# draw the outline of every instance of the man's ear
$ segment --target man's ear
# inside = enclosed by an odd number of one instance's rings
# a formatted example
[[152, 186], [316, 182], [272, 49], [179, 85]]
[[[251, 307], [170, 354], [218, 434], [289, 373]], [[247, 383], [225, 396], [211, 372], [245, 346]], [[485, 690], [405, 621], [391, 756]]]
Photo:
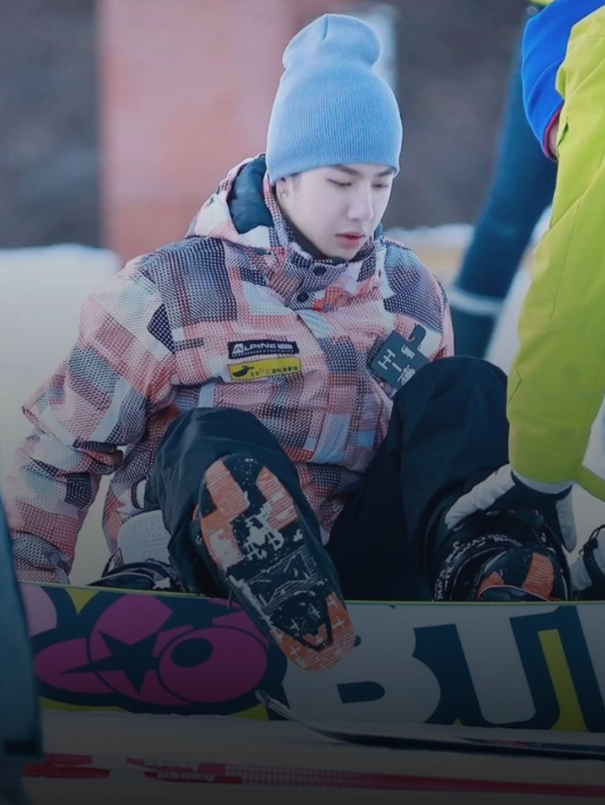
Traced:
[[276, 193], [278, 198], [282, 198], [288, 195], [289, 184], [287, 178], [280, 178], [276, 184]]

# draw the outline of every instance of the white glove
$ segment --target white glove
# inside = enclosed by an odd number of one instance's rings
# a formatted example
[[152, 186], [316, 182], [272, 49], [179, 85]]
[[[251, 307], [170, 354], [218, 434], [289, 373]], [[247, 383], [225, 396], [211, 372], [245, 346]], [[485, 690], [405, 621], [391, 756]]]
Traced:
[[532, 509], [539, 511], [562, 545], [570, 552], [574, 550], [577, 541], [572, 502], [572, 483], [544, 484], [530, 480], [514, 472], [511, 465], [505, 465], [495, 472], [464, 495], [447, 511], [445, 518], [446, 526], [450, 529], [456, 529], [466, 518], [478, 512], [527, 510]]

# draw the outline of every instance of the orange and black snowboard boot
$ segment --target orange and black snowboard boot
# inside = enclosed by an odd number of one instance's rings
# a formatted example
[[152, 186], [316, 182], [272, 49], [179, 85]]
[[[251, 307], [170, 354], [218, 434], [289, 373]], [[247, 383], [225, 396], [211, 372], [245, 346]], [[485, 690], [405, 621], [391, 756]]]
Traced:
[[517, 601], [559, 601], [570, 600], [572, 596], [570, 571], [566, 557], [554, 535], [546, 525], [540, 514], [533, 510], [496, 515], [478, 514], [443, 541], [434, 580], [434, 599], [441, 600], [510, 602]]
[[222, 584], [229, 590], [260, 629], [271, 637], [291, 662], [308, 671], [321, 671], [338, 664], [351, 652], [355, 642], [354, 628], [341, 593], [337, 574], [326, 551], [285, 487], [275, 475], [257, 459], [242, 454], [232, 454], [215, 461], [205, 473], [195, 514], [200, 524], [195, 539], [199, 553], [209, 558]]

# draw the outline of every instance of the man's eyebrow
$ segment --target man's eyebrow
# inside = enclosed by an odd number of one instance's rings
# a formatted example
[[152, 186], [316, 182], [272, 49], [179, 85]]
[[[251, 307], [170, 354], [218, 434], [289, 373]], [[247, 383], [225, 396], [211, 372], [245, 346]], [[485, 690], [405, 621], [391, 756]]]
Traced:
[[[333, 166], [334, 168], [350, 175], [362, 178], [363, 174], [356, 170], [346, 165], [337, 164]], [[394, 174], [395, 170], [392, 168], [388, 168], [385, 170], [380, 172], [375, 176], [382, 177]]]

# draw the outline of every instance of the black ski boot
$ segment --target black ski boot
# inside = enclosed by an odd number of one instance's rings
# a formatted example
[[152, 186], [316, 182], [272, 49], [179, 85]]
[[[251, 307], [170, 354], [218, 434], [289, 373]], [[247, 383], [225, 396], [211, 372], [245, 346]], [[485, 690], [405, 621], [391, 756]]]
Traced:
[[571, 599], [571, 577], [565, 553], [539, 513], [532, 511], [510, 513], [481, 513], [470, 518], [457, 530], [449, 533], [442, 524], [437, 543], [437, 554], [432, 577], [435, 600], [450, 601], [562, 601]]
[[92, 582], [87, 586], [131, 590], [178, 592], [186, 592], [174, 568], [159, 560], [149, 559], [127, 564], [122, 562], [119, 549], [110, 559], [104, 569], [100, 578]]
[[212, 562], [221, 583], [237, 600], [261, 630], [270, 636], [291, 662], [308, 671], [326, 670], [342, 661], [353, 650], [355, 639], [354, 628], [340, 589], [338, 577], [329, 557], [307, 519], [279, 479], [255, 458], [235, 454], [221, 458], [208, 468], [201, 485], [199, 505], [193, 517], [200, 525], [194, 541], [197, 551]]

